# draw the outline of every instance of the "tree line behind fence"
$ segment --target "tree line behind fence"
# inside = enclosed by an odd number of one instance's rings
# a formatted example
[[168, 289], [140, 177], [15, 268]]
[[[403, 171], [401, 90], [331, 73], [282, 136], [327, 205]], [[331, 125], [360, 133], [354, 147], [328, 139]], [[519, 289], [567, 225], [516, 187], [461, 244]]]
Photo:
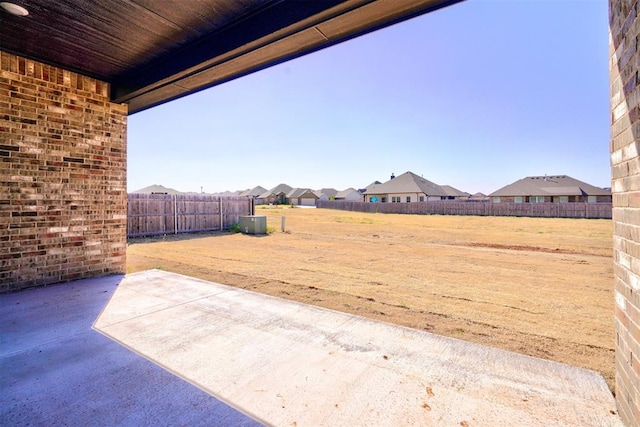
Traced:
[[499, 216], [551, 217], [558, 218], [591, 218], [612, 219], [612, 203], [493, 203], [489, 201], [468, 202], [464, 201], [438, 201], [403, 203], [377, 203], [338, 201], [325, 201], [317, 200], [317, 208], [323, 208], [372, 213], [423, 214], [462, 215]]
[[252, 200], [245, 197], [221, 197], [202, 195], [133, 194], [132, 194], [128, 194], [127, 236], [130, 237], [224, 230], [239, 222], [239, 217], [251, 214], [253, 209]]

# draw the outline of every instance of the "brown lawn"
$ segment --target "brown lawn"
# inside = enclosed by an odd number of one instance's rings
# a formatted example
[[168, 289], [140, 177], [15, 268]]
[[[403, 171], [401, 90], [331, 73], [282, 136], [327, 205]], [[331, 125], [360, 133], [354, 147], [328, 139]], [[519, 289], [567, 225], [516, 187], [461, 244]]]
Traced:
[[[440, 334], [600, 371], [613, 390], [614, 364], [612, 222], [608, 220], [551, 219], [455, 216], [433, 216], [369, 214], [319, 209], [262, 209], [255, 213], [267, 216], [268, 226], [277, 230], [265, 237], [226, 233], [213, 233], [130, 240], [127, 252], [128, 272], [157, 268]], [[286, 232], [279, 231], [283, 214], [286, 218]]]

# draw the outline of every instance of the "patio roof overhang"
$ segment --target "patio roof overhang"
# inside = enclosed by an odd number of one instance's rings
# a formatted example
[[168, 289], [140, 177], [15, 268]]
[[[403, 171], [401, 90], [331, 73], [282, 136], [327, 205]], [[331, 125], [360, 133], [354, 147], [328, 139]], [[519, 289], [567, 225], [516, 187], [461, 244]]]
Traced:
[[0, 50], [59, 67], [110, 83], [112, 102], [127, 103], [131, 114], [230, 80], [407, 19], [462, 1], [458, 0], [329, 0], [304, 1], [290, 0], [200, 0], [196, 1], [114, 0], [12, 0], [14, 4], [25, 7], [30, 13], [26, 16], [14, 16], [0, 8]]

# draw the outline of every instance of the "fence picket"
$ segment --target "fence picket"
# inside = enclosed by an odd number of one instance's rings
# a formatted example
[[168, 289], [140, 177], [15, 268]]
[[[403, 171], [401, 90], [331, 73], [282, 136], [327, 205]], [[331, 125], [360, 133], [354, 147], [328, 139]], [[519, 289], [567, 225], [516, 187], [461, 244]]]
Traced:
[[460, 201], [438, 201], [403, 203], [381, 203], [338, 201], [329, 201], [317, 200], [317, 207], [322, 208], [374, 213], [427, 214], [454, 215], [501, 216], [514, 216], [568, 218], [612, 219], [612, 203], [493, 203], [489, 201], [470, 202]]
[[222, 197], [202, 195], [187, 195], [141, 194], [133, 193], [128, 195], [127, 237], [134, 237], [164, 234], [184, 233], [204, 231], [217, 231], [225, 229], [238, 222], [240, 216], [251, 214], [251, 206], [246, 197]]

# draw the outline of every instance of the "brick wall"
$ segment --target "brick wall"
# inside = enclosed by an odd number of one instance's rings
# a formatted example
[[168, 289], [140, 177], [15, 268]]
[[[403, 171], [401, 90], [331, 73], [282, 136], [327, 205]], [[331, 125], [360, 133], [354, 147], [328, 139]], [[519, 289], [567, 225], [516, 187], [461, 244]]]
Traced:
[[0, 51], [0, 291], [5, 291], [99, 275], [124, 272], [126, 243], [126, 138], [127, 106], [109, 103], [109, 86], [97, 80]]
[[639, 154], [640, 113], [639, 109], [640, 93], [638, 88], [640, 57], [637, 50], [640, 32], [640, 5], [637, 0], [610, 0], [609, 9], [610, 37], [611, 123], [611, 138], [610, 142], [612, 177], [614, 236], [615, 307], [616, 349], [616, 397], [619, 413], [627, 425], [640, 426], [640, 194], [640, 161]]

